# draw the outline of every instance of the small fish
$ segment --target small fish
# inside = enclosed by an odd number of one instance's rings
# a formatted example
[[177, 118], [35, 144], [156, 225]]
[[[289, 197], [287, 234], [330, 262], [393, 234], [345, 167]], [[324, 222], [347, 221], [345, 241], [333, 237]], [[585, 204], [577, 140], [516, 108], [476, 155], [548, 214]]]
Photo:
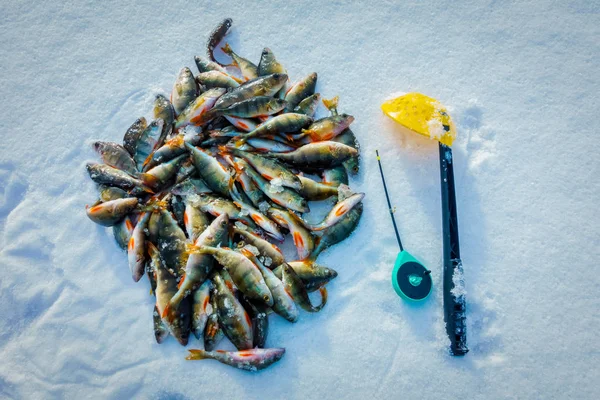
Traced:
[[296, 322], [299, 316], [299, 312], [293, 299], [290, 294], [286, 291], [282, 282], [273, 272], [260, 263], [257, 264], [269, 289], [273, 295], [274, 303], [272, 307], [273, 311], [287, 320], [291, 322]]
[[144, 274], [146, 261], [146, 233], [145, 233], [151, 214], [148, 212], [141, 215], [132, 233], [127, 247], [128, 257], [128, 262], [133, 281], [138, 282]]
[[185, 146], [184, 135], [180, 134], [168, 140], [159, 148], [154, 151], [148, 158], [144, 163], [143, 170], [145, 172], [162, 163], [173, 159], [187, 152]]
[[[219, 150], [223, 153], [230, 153], [245, 160], [264, 178], [270, 181], [278, 178], [281, 183], [281, 185], [298, 190], [302, 188], [302, 184], [299, 178], [281, 163], [276, 160], [234, 148], [226, 147], [219, 147]], [[244, 166], [242, 163], [242, 169]]]
[[105, 164], [121, 170], [135, 177], [139, 175], [134, 161], [128, 151], [120, 144], [112, 142], [96, 141], [93, 145], [94, 150], [99, 154]]
[[186, 146], [191, 155], [193, 163], [196, 168], [197, 172], [211, 190], [224, 196], [229, 196], [229, 184], [231, 179], [232, 179], [230, 174], [216, 158], [210, 155], [203, 150], [185, 143]]
[[91, 207], [86, 207], [86, 213], [89, 218], [96, 223], [105, 226], [113, 226], [123, 219], [128, 214], [134, 210], [138, 204], [138, 199], [134, 197], [130, 198], [117, 199], [95, 205]]
[[219, 343], [224, 337], [224, 333], [219, 324], [218, 319], [218, 311], [215, 291], [213, 290], [211, 294], [210, 303], [212, 306], [212, 313], [208, 317], [208, 318], [204, 332], [204, 348], [208, 351], [214, 350]]
[[292, 85], [287, 91], [285, 95], [285, 99], [287, 103], [286, 111], [291, 111], [298, 106], [301, 101], [314, 94], [317, 80], [317, 73], [313, 72]]
[[208, 217], [205, 213], [195, 206], [192, 200], [187, 198], [184, 199], [185, 209], [183, 216], [183, 221], [186, 231], [188, 238], [193, 242], [195, 242], [199, 236], [203, 233], [210, 224]]
[[164, 123], [163, 128], [163, 133], [165, 137], [169, 135], [172, 130], [173, 125], [175, 117], [175, 112], [174, 108], [172, 104], [166, 97], [161, 94], [155, 96], [153, 111], [153, 115], [155, 119], [162, 119]]
[[99, 187], [99, 197], [101, 202], [106, 202], [112, 200], [128, 197], [129, 196], [128, 192], [124, 190], [117, 187], [106, 186], [101, 184]]
[[252, 321], [253, 337], [253, 348], [264, 348], [268, 334], [269, 321], [268, 320], [268, 309], [264, 304], [248, 299], [244, 295], [240, 295], [238, 298], [240, 302], [248, 314]]
[[246, 162], [240, 159], [237, 163], [230, 155], [225, 155], [224, 158], [230, 165], [234, 167], [236, 173], [234, 178], [241, 186], [244, 193], [252, 203], [255, 207], [260, 207], [260, 204], [264, 202], [267, 198], [262, 191], [254, 182], [245, 172], [244, 169], [246, 164], [240, 166], [240, 161]]
[[251, 299], [255, 299], [261, 301], [270, 306], [274, 303], [270, 292], [261, 274], [256, 265], [243, 254], [227, 248], [222, 248], [203, 246], [198, 249], [199, 252], [212, 255], [218, 263], [224, 267], [230, 275], [234, 282], [241, 292]]
[[97, 183], [120, 188], [126, 190], [132, 190], [137, 189], [151, 193], [153, 193], [151, 189], [146, 187], [141, 180], [135, 178], [123, 171], [104, 164], [91, 163], [87, 163], [86, 168], [92, 180]]
[[314, 248], [314, 238], [310, 231], [305, 228], [305, 222], [301, 221], [299, 217], [293, 213], [286, 210], [282, 210], [271, 206], [268, 211], [268, 215], [281, 226], [287, 228], [292, 236], [298, 255], [299, 259], [305, 259], [310, 256]]
[[307, 201], [303, 198], [295, 191], [282, 185], [276, 185], [269, 182], [265, 179], [255, 170], [249, 166], [243, 169], [252, 179], [263, 192], [268, 197], [275, 203], [281, 206], [301, 213], [305, 213], [310, 211]]
[[349, 184], [349, 180], [347, 172], [344, 166], [337, 166], [332, 168], [323, 170], [322, 173], [322, 183], [327, 185], [331, 185], [337, 187], [341, 184], [347, 185]]
[[279, 248], [270, 242], [253, 233], [249, 230], [234, 226], [233, 228], [233, 232], [241, 237], [245, 243], [253, 246], [257, 248], [260, 254], [265, 260], [264, 262], [267, 266], [272, 268], [285, 262], [284, 256]]
[[302, 131], [306, 136], [301, 139], [301, 143], [305, 144], [307, 143], [331, 140], [349, 127], [354, 120], [353, 116], [346, 114], [340, 114], [338, 115], [322, 118], [312, 123], [307, 129], [303, 129]]
[[306, 199], [310, 201], [315, 201], [324, 200], [332, 196], [336, 196], [338, 191], [337, 187], [335, 186], [321, 183], [300, 175], [298, 177], [302, 183], [302, 187], [299, 191], [299, 194]]
[[143, 171], [144, 164], [148, 158], [156, 149], [160, 148], [166, 139], [166, 135], [163, 130], [164, 122], [162, 119], [157, 119], [148, 125], [147, 127], [140, 136], [136, 146], [136, 151], [133, 157], [139, 171]]
[[272, 221], [261, 212], [252, 206], [244, 202], [236, 186], [232, 183], [230, 192], [235, 204], [240, 208], [242, 213], [247, 213], [250, 217], [267, 235], [276, 240], [283, 242], [286, 239], [279, 229], [276, 223]]
[[212, 352], [201, 350], [192, 349], [188, 350], [190, 353], [185, 360], [192, 360], [213, 359], [230, 366], [240, 369], [250, 371], [256, 371], [264, 369], [268, 367], [281, 359], [285, 352], [285, 348], [273, 348], [265, 349], [258, 348], [254, 349], [235, 352], [231, 352], [219, 350]]
[[357, 205], [361, 203], [365, 195], [364, 193], [355, 193], [349, 197], [337, 203], [323, 220], [321, 223], [315, 224], [307, 224], [307, 227], [313, 231], [321, 231], [332, 226], [342, 220], [345, 215]]
[[218, 45], [225, 37], [229, 32], [234, 21], [230, 18], [226, 18], [218, 24], [216, 28], [210, 33], [209, 38], [207, 45], [207, 54], [210, 60], [214, 62], [218, 63], [214, 56], [214, 50]]
[[256, 129], [258, 125], [257, 123], [250, 119], [237, 117], [229, 115], [225, 115], [224, 118], [231, 123], [234, 127], [239, 129], [245, 132], [250, 132]]
[[180, 70], [171, 94], [171, 102], [174, 108], [175, 114], [180, 114], [198, 95], [198, 86], [193, 74], [189, 68], [185, 67]]
[[[347, 128], [333, 139], [332, 140], [349, 146], [359, 150], [359, 143], [351, 129]], [[353, 175], [357, 174], [359, 171], [359, 155], [358, 153], [343, 162], [344, 167]], [[335, 96], [333, 99], [323, 99], [323, 103], [330, 111], [332, 116], [338, 116], [337, 106], [338, 107], [339, 96]], [[341, 183], [347, 184], [347, 182], [343, 182]]]
[[193, 312], [192, 317], [192, 332], [197, 339], [202, 339], [204, 335], [204, 331], [206, 327], [209, 316], [213, 311], [210, 302], [210, 294], [213, 288], [212, 281], [206, 280], [196, 291], [195, 289], [192, 299], [192, 308]]
[[319, 288], [321, 295], [321, 304], [318, 306], [313, 306], [308, 295], [307, 289], [302, 281], [293, 268], [287, 264], [282, 264], [282, 281], [286, 291], [303, 310], [310, 312], [318, 312], [324, 307], [327, 301], [327, 290], [323, 287]]
[[[175, 293], [169, 303], [168, 308], [177, 308], [182, 300], [206, 280], [213, 267], [213, 259], [209, 255], [191, 250], [185, 267], [185, 271], [180, 281], [177, 293]], [[205, 246], [219, 246], [225, 241], [228, 231], [228, 219], [227, 214], [223, 214], [212, 222], [207, 228], [194, 242], [192, 247]]]
[[[303, 260], [299, 261], [288, 262], [287, 264], [292, 267], [297, 274], [302, 280], [306, 288], [309, 292], [317, 290], [333, 279], [337, 277], [337, 272], [333, 269], [321, 266], [310, 260]], [[283, 267], [280, 266], [273, 270], [274, 275], [281, 280]]]
[[321, 95], [318, 92], [307, 97], [303, 100], [294, 108], [293, 112], [307, 115], [313, 117], [320, 102]]
[[240, 221], [249, 226], [255, 227], [254, 223], [247, 215], [243, 214], [238, 206], [228, 199], [218, 197], [208, 193], [201, 193], [198, 197], [194, 199], [194, 204], [203, 211], [215, 216], [219, 216], [225, 214], [227, 214], [230, 219]]
[[161, 188], [162, 188], [175, 176], [179, 169], [180, 164], [187, 158], [187, 154], [183, 154], [171, 160], [158, 165], [154, 167], [146, 172], [141, 174], [141, 178], [145, 185], [156, 191]]
[[227, 90], [223, 88], [212, 88], [197, 97], [179, 114], [175, 122], [175, 128], [178, 129], [192, 124], [197, 125], [201, 125], [211, 119], [207, 115], [217, 101]]
[[129, 216], [125, 216], [122, 221], [113, 226], [113, 234], [117, 243], [123, 250], [127, 250], [129, 241], [134, 228], [134, 226]]
[[271, 74], [248, 81], [238, 87], [233, 89], [224, 95], [216, 102], [215, 107], [219, 109], [225, 108], [235, 103], [257, 96], [272, 96], [280, 90], [288, 79], [287, 74]]
[[242, 75], [246, 81], [254, 79], [258, 77], [258, 69], [256, 65], [248, 60], [238, 55], [233, 51], [227, 42], [226, 45], [220, 49], [223, 51], [223, 52], [231, 57], [233, 61], [233, 65], [238, 67], [241, 71]]
[[137, 143], [141, 134], [147, 127], [147, 122], [144, 117], [140, 117], [128, 128], [124, 136], [123, 141], [123, 145], [125, 149], [129, 152], [130, 156], [134, 156], [136, 149]]
[[216, 298], [219, 323], [225, 334], [239, 351], [253, 348], [253, 338], [252, 323], [248, 314], [240, 303], [227, 286], [220, 275], [216, 274], [212, 279], [216, 287]]
[[[310, 258], [315, 260], [323, 250], [344, 240], [351, 235], [357, 226], [364, 210], [361, 202], [354, 207], [338, 222], [330, 227], [325, 229], [319, 238]], [[345, 191], [340, 188], [338, 192], [338, 200], [342, 201], [349, 197], [351, 193], [346, 195]]]
[[235, 103], [223, 109], [219, 109], [221, 114], [243, 118], [252, 118], [262, 116], [266, 116], [278, 113], [286, 107], [286, 101], [266, 96], [258, 96]]
[[273, 52], [268, 48], [264, 48], [261, 54], [260, 61], [258, 67], [258, 72], [259, 76], [265, 76], [271, 74], [279, 73], [283, 74], [287, 74], [287, 72], [283, 65], [278, 62]]
[[325, 168], [330, 168], [339, 165], [349, 158], [358, 154], [357, 150], [349, 146], [339, 143], [331, 141], [321, 141], [323, 142], [310, 143], [288, 153], [268, 153], [268, 155], [293, 164], [297, 166], [303, 166]]
[[200, 56], [195, 56], [194, 58], [199, 72], [202, 73], [213, 71], [217, 71], [229, 75], [226, 69], [219, 64], [210, 60], [204, 58]]
[[172, 335], [176, 338], [178, 342], [184, 346], [188, 344], [189, 335], [191, 331], [191, 319], [192, 315], [191, 304], [188, 300], [181, 307], [176, 310], [172, 310], [171, 314], [167, 315], [164, 311], [170, 300], [177, 290], [177, 279], [164, 264], [161, 258], [159, 250], [149, 241], [148, 248], [153, 267], [157, 274], [156, 279], [157, 285], [155, 293], [156, 295], [156, 306], [159, 314]]
[[228, 73], [215, 70], [201, 73], [195, 77], [198, 84], [208, 89], [213, 88], [235, 88], [241, 85], [240, 83], [230, 75]]
[[160, 255], [166, 267], [173, 274], [179, 276], [184, 271], [187, 261], [188, 255], [186, 251], [186, 243], [187, 239], [184, 233], [171, 213], [163, 207], [159, 212], [157, 244], [160, 251]]
[[256, 129], [241, 137], [238, 141], [239, 144], [243, 144], [247, 140], [251, 138], [268, 135], [272, 135], [280, 133], [294, 132], [298, 131], [312, 123], [313, 118], [303, 114], [290, 113], [286, 113], [277, 116], [259, 125]]

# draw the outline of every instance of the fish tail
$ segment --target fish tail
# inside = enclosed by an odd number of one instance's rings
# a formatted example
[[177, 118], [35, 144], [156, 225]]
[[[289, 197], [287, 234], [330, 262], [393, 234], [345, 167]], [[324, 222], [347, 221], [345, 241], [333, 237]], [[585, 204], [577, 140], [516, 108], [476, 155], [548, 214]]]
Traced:
[[313, 307], [314, 311], [317, 312], [319, 311], [326, 305], [328, 297], [328, 292], [326, 288], [324, 287], [320, 287], [319, 289], [321, 296], [321, 302], [319, 306], [315, 307]]
[[190, 349], [188, 350], [190, 354], [189, 353], [185, 360], [199, 360], [212, 358], [209, 352], [204, 351], [206, 350], [196, 349]]
[[325, 107], [332, 112], [335, 112], [337, 115], [337, 109], [339, 100], [339, 96], [336, 96], [330, 99], [325, 99], [325, 97], [322, 101]]
[[225, 53], [231, 56], [233, 51], [232, 50], [228, 42], [227, 44], [226, 42], [225, 46], [221, 47], [221, 50]]

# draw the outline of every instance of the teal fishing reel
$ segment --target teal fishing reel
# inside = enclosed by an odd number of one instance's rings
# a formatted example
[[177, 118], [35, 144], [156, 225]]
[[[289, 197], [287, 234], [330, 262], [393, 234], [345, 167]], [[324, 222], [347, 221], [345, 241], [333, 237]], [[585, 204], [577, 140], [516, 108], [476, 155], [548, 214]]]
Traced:
[[426, 299], [431, 292], [432, 286], [431, 271], [429, 270], [413, 256], [403, 248], [396, 223], [393, 210], [390, 201], [378, 151], [376, 150], [377, 159], [382, 179], [388, 207], [392, 221], [400, 251], [396, 259], [392, 273], [391, 279], [393, 288], [398, 295], [406, 300], [419, 301]]

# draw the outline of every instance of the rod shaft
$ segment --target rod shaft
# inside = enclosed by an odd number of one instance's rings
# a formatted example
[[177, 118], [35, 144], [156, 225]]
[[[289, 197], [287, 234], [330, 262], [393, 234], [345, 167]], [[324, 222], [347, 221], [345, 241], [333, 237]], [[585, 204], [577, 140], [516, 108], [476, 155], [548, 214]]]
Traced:
[[400, 250], [403, 251], [403, 247], [402, 244], [396, 223], [393, 210], [391, 204], [388, 192], [386, 183], [383, 172], [380, 157], [377, 149], [376, 151], [377, 159], [382, 180], [389, 211], [392, 221], [395, 233]]
[[460, 256], [457, 213], [454, 181], [452, 151], [450, 147], [440, 143], [439, 148], [440, 173], [443, 239], [443, 292], [444, 314], [447, 334], [450, 340], [450, 350], [451, 354], [458, 356], [468, 353], [466, 330], [466, 303], [464, 293], [460, 288], [455, 288], [456, 284], [464, 285], [463, 271]]

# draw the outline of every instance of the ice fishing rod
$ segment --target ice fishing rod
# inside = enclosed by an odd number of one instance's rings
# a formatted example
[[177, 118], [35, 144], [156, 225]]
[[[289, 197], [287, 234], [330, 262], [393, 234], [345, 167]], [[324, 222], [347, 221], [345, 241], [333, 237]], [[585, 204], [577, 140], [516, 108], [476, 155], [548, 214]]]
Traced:
[[387, 187], [378, 150], [376, 150], [376, 154], [389, 211], [400, 251], [396, 259], [392, 274], [392, 285], [397, 294], [402, 297], [409, 300], [417, 301], [425, 299], [430, 293], [432, 288], [431, 271], [429, 270], [413, 256], [404, 249], [400, 237], [394, 215], [394, 210], [391, 204]]
[[431, 139], [435, 139], [439, 142], [440, 186], [442, 209], [443, 259], [443, 294], [444, 318], [446, 325], [446, 332], [450, 341], [450, 354], [458, 356], [468, 353], [466, 325], [466, 305], [462, 262], [460, 257], [458, 225], [451, 145], [456, 137], [456, 130], [453, 122], [445, 107], [435, 99], [420, 93], [408, 93], [399, 97], [387, 100], [382, 105], [382, 111], [392, 119], [400, 124], [402, 130], [423, 135]]

